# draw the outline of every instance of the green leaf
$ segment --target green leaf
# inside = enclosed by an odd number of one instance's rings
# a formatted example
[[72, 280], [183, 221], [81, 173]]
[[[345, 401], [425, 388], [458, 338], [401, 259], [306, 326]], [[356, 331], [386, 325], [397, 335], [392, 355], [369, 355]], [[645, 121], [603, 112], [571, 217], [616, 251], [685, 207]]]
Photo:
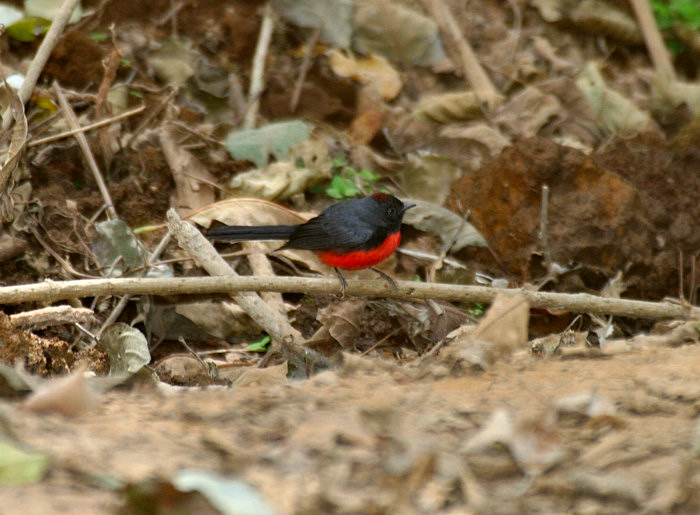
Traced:
[[335, 176], [331, 181], [331, 186], [325, 191], [328, 195], [334, 198], [339, 199], [351, 198], [356, 196], [362, 192], [351, 182], [347, 179], [341, 176]]
[[22, 42], [33, 42], [40, 36], [46, 33], [50, 25], [49, 21], [43, 18], [35, 17], [26, 17], [21, 20], [7, 27], [7, 32], [10, 37]]
[[103, 31], [94, 31], [90, 36], [91, 39], [97, 42], [103, 42], [107, 41], [107, 34]]
[[334, 157], [332, 160], [332, 167], [335, 168], [342, 168], [348, 165], [347, 164], [345, 157], [341, 156], [342, 157]]
[[252, 343], [247, 346], [247, 351], [252, 352], [267, 352], [271, 339], [269, 335], [265, 335], [262, 339], [257, 342]]
[[380, 179], [381, 175], [373, 173], [373, 172], [367, 169], [364, 169], [360, 170], [359, 174], [362, 178], [368, 180], [366, 181], [374, 182]]
[[40, 480], [44, 475], [48, 466], [48, 457], [42, 453], [26, 450], [21, 448], [14, 443], [7, 440], [0, 440], [0, 485], [23, 484], [27, 484], [34, 483]]
[[230, 132], [223, 143], [233, 158], [240, 160], [251, 160], [259, 169], [268, 164], [270, 154], [280, 161], [288, 156], [290, 148], [309, 138], [310, 132], [309, 126], [300, 120], [289, 121], [271, 124], [255, 129]]

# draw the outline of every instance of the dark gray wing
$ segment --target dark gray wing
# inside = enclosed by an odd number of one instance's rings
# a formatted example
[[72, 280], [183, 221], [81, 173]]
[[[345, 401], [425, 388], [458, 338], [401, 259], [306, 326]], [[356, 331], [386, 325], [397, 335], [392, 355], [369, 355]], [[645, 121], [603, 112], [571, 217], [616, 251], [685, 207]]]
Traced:
[[332, 206], [324, 211], [317, 217], [310, 220], [304, 224], [297, 226], [285, 247], [290, 248], [310, 250], [327, 250], [350, 251], [364, 249], [373, 238], [374, 231], [372, 226], [361, 220], [356, 211], [362, 206], [355, 203], [341, 203]]

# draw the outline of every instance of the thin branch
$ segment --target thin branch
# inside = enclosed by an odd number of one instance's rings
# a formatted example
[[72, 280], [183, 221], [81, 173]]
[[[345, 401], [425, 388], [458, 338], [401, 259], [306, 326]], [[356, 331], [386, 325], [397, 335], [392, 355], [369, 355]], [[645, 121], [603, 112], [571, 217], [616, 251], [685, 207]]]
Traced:
[[[111, 220], [118, 217], [108, 190], [93, 154], [90, 149], [85, 134], [81, 132], [77, 132], [75, 137], [85, 156], [88, 166], [91, 170], [100, 192], [106, 205], [107, 213]], [[54, 83], [53, 89], [57, 96], [59, 104], [70, 127], [74, 130], [80, 127], [75, 114], [58, 83]]]
[[655, 20], [648, 1], [646, 0], [630, 0], [645, 41], [646, 46], [655, 69], [659, 72], [664, 80], [675, 80], [675, 74], [668, 50], [665, 45]]
[[[113, 278], [56, 282], [52, 281], [0, 288], [0, 304], [10, 304], [35, 301], [50, 303], [60, 300], [105, 295], [155, 295], [231, 293], [240, 296], [240, 292], [273, 291], [284, 293], [340, 294], [340, 285], [336, 278], [318, 278], [255, 276], [221, 276], [217, 277], [178, 278], [139, 278], [117, 279]], [[399, 290], [395, 290], [382, 280], [360, 281], [348, 280], [347, 295], [366, 297], [391, 297], [405, 299], [430, 299], [461, 302], [491, 302], [498, 293], [507, 292], [522, 294], [533, 308], [565, 310], [580, 313], [599, 313], [640, 319], [689, 318], [700, 317], [700, 310], [694, 307], [670, 302], [654, 302], [600, 297], [588, 294], [570, 294], [532, 291], [521, 289], [507, 289], [434, 283], [419, 283], [408, 281], [396, 281]], [[275, 317], [280, 316], [266, 306]]]
[[93, 129], [102, 127], [113, 123], [132, 116], [141, 112], [145, 109], [144, 105], [112, 117], [87, 125], [71, 130], [43, 138], [28, 142], [26, 146], [31, 147], [38, 146], [72, 136], [76, 134], [86, 132]]
[[307, 43], [307, 48], [301, 64], [298, 77], [294, 87], [290, 102], [290, 110], [292, 113], [296, 112], [304, 83], [308, 72], [311, 66], [314, 49], [317, 43], [321, 33], [321, 25], [314, 30]]
[[250, 129], [255, 127], [259, 106], [259, 102], [260, 96], [264, 88], [264, 76], [265, 64], [274, 25], [273, 20], [273, 14], [271, 5], [269, 3], [265, 6], [263, 19], [253, 61], [248, 99], [251, 104], [245, 116], [244, 123], [244, 129]]
[[52, 326], [79, 323], [84, 323], [94, 319], [94, 312], [88, 308], [77, 308], [67, 305], [52, 306], [10, 315], [10, 322], [16, 327], [31, 330], [41, 329]]
[[26, 103], [30, 98], [39, 77], [46, 63], [71, 16], [79, 0], [65, 0], [55, 18], [53, 19], [49, 29], [40, 46], [27, 72], [24, 80], [18, 92], [20, 98], [22, 103]]
[[493, 109], [502, 102], [503, 98], [498, 92], [481, 65], [469, 42], [464, 36], [456, 20], [443, 0], [421, 0], [424, 6], [435, 20], [440, 28], [441, 32], [445, 33], [454, 43], [459, 53], [463, 72], [465, 77], [471, 85], [480, 103], [489, 109]]

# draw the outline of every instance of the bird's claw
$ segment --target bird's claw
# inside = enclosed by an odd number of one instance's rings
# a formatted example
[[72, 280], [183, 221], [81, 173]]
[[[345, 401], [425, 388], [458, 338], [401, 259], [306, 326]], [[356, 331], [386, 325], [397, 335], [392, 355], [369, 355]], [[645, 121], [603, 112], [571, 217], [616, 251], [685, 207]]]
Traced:
[[395, 291], [398, 291], [398, 286], [394, 279], [392, 278], [388, 275], [380, 270], [376, 268], [372, 267], [371, 270], [375, 271], [377, 273], [385, 280], [386, 280]]

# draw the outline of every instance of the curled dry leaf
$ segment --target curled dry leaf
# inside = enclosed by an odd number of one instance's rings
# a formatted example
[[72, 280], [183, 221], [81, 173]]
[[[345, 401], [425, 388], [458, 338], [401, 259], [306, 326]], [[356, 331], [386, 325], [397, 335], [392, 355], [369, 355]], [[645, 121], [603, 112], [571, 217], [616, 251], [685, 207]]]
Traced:
[[278, 365], [268, 367], [263, 369], [259, 368], [248, 368], [232, 383], [236, 386], [264, 386], [282, 384], [286, 384], [288, 381], [287, 377], [288, 371], [288, 366], [286, 361]]
[[385, 101], [393, 100], [401, 92], [402, 84], [400, 74], [391, 64], [388, 60], [383, 57], [371, 54], [367, 57], [358, 59], [353, 55], [348, 55], [336, 49], [329, 51], [329, 64], [334, 73], [342, 77], [350, 78], [362, 84], [371, 84]]
[[414, 109], [413, 114], [418, 119], [443, 123], [468, 120], [478, 118], [482, 115], [481, 105], [477, 95], [471, 91], [454, 92], [424, 97]]
[[175, 193], [171, 203], [183, 217], [193, 210], [198, 209], [212, 203], [215, 199], [214, 185], [217, 180], [196, 157], [177, 144], [174, 126], [166, 126], [158, 131], [160, 143], [166, 160], [173, 176], [175, 184]]
[[486, 246], [485, 240], [470, 223], [464, 221], [464, 219], [455, 213], [436, 204], [411, 198], [410, 203], [415, 203], [415, 207], [407, 211], [404, 217], [404, 223], [423, 231], [440, 237], [443, 243], [452, 243], [450, 251], [457, 251], [469, 245], [478, 246]]
[[143, 265], [144, 261], [143, 250], [133, 233], [125, 222], [118, 218], [101, 222], [95, 224], [95, 236], [92, 243], [92, 249], [101, 267], [105, 270], [104, 274], [111, 277], [120, 276], [130, 269]]
[[489, 158], [500, 154], [503, 149], [511, 144], [510, 139], [502, 134], [500, 130], [484, 123], [478, 123], [473, 125], [452, 124], [446, 126], [440, 131], [440, 135], [447, 138], [464, 140], [479, 143], [487, 149]]
[[235, 159], [252, 161], [259, 169], [268, 164], [270, 154], [279, 160], [287, 159], [291, 148], [307, 139], [310, 134], [309, 125], [299, 120], [292, 120], [265, 125], [267, 126], [254, 129], [233, 131], [229, 133], [224, 142], [226, 148]]
[[455, 162], [448, 158], [428, 153], [413, 153], [408, 156], [408, 161], [405, 167], [399, 172], [402, 185], [407, 196], [417, 198], [440, 205], [444, 203], [450, 191], [450, 186], [461, 174], [461, 169]]
[[350, 47], [352, 34], [352, 17], [355, 0], [273, 0], [272, 4], [275, 10], [284, 18], [301, 27], [310, 28], [320, 28], [322, 39], [341, 48]]
[[496, 409], [481, 429], [463, 444], [462, 451], [467, 454], [473, 455], [490, 450], [496, 444], [500, 444], [506, 447], [521, 470], [530, 475], [539, 474], [562, 462], [566, 456], [565, 448], [557, 441], [553, 417], [546, 415], [538, 419], [516, 422], [511, 412], [505, 409]]
[[607, 133], [629, 135], [639, 132], [653, 122], [648, 114], [636, 107], [633, 102], [607, 86], [595, 62], [589, 62], [576, 80], [576, 84], [583, 94], [596, 118], [599, 129]]
[[343, 349], [351, 349], [355, 348], [358, 342], [358, 337], [361, 335], [363, 322], [362, 317], [366, 304], [366, 300], [348, 300], [331, 304], [318, 310], [317, 318], [327, 329], [332, 337], [340, 344]]
[[443, 64], [446, 58], [439, 34], [438, 26], [432, 19], [404, 4], [387, 0], [358, 0], [355, 9], [354, 26], [354, 44], [362, 52], [380, 54], [396, 62], [408, 65], [437, 66]]
[[97, 395], [91, 388], [84, 374], [87, 367], [83, 365], [77, 369], [69, 376], [45, 382], [30, 395], [24, 403], [24, 407], [31, 411], [46, 413], [47, 412], [56, 412], [68, 416], [79, 416], [95, 406], [100, 401]]
[[283, 200], [304, 192], [311, 187], [329, 178], [332, 170], [332, 161], [326, 145], [319, 141], [311, 141], [307, 140], [292, 148], [289, 153], [289, 160], [270, 164], [263, 168], [240, 173], [233, 177], [228, 185], [229, 190], [234, 196], [243, 197], [253, 197], [271, 200]]
[[142, 332], [124, 323], [118, 322], [107, 328], [102, 334], [99, 340], [100, 345], [105, 349], [110, 359], [110, 376], [125, 374], [123, 373], [133, 374], [139, 371], [142, 367], [150, 362], [151, 358], [146, 339]]
[[505, 359], [518, 349], [526, 349], [529, 317], [529, 305], [523, 296], [499, 293], [488, 310], [475, 329], [461, 327], [451, 333], [447, 338], [453, 338], [451, 354], [457, 358], [487, 368], [499, 360]]
[[619, 9], [610, 3], [599, 0], [585, 0], [578, 2], [572, 2], [568, 0], [533, 0], [533, 4], [539, 11], [542, 18], [549, 22], [555, 22], [567, 20], [590, 33], [609, 36], [619, 41], [630, 44], [638, 44], [642, 42], [642, 34], [635, 20], [626, 12]]
[[253, 322], [249, 315], [237, 304], [232, 302], [216, 302], [204, 300], [190, 303], [178, 303], [175, 307], [175, 312], [197, 325], [201, 330], [214, 337], [224, 339], [249, 335], [260, 330], [259, 326]]
[[553, 118], [564, 119], [567, 113], [555, 95], [543, 93], [538, 87], [529, 86], [514, 96], [506, 103], [499, 107], [493, 119], [495, 124], [506, 129], [510, 135], [527, 138], [537, 135], [542, 128]]
[[160, 46], [149, 55], [148, 62], [158, 77], [166, 84], [182, 85], [189, 79], [195, 75], [197, 68], [197, 61], [198, 57], [190, 40], [185, 38], [170, 37], [160, 41]]
[[559, 412], [569, 414], [577, 414], [592, 418], [603, 416], [614, 416], [618, 413], [614, 401], [609, 397], [600, 395], [594, 391], [591, 391], [582, 393], [569, 395], [560, 398], [555, 401], [554, 406]]
[[[3, 123], [7, 126], [12, 123], [12, 130], [1, 135], [4, 141], [9, 135], [9, 143], [5, 152], [0, 157], [2, 164], [0, 168], [0, 222], [8, 223], [13, 221], [18, 215], [13, 198], [14, 180], [11, 180], [17, 168], [21, 154], [27, 139], [28, 127], [23, 104], [14, 90], [6, 82], [0, 74], [3, 83], [0, 89], [0, 101]], [[20, 210], [24, 210], [24, 204], [20, 203]], [[4, 121], [11, 118], [10, 123]]]
[[696, 83], [690, 83], [665, 79], [658, 74], [654, 77], [652, 93], [652, 100], [654, 108], [664, 113], [668, 113], [681, 105], [685, 104], [695, 117], [700, 115], [700, 84]]
[[[203, 227], [209, 228], [213, 221], [218, 221], [226, 225], [293, 225], [303, 223], [313, 215], [303, 216], [279, 205], [264, 200], [254, 199], [233, 199], [215, 203], [191, 215], [189, 219]], [[294, 261], [303, 263], [310, 270], [321, 273], [327, 273], [331, 270], [321, 263], [313, 252], [286, 249], [276, 253]], [[262, 242], [268, 253], [281, 247], [281, 242]]]

